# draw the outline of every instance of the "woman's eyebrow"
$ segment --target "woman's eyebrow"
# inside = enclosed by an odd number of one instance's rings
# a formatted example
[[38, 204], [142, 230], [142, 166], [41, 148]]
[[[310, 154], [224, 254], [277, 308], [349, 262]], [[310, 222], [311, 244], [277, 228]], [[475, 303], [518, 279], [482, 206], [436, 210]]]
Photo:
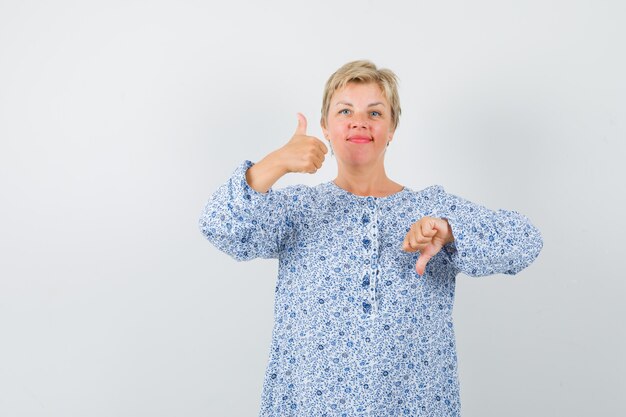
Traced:
[[[336, 105], [344, 105], [352, 107], [354, 106], [351, 103], [347, 102], [339, 101], [341, 102], [336, 103]], [[384, 103], [380, 102], [376, 102], [368, 105], [368, 107], [372, 107], [378, 105], [384, 105]]]

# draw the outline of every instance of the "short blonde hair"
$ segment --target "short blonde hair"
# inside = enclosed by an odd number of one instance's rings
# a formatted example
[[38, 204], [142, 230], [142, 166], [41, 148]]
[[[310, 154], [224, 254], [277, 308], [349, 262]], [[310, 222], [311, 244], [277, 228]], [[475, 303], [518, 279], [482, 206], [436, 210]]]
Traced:
[[391, 108], [391, 120], [392, 130], [395, 130], [399, 122], [401, 110], [397, 86], [398, 78], [391, 70], [383, 68], [378, 69], [374, 63], [368, 60], [357, 60], [345, 64], [329, 77], [326, 83], [323, 96], [323, 100], [321, 112], [321, 124], [325, 128], [332, 96], [334, 92], [346, 86], [348, 82], [367, 83], [374, 82], [380, 87], [388, 102]]

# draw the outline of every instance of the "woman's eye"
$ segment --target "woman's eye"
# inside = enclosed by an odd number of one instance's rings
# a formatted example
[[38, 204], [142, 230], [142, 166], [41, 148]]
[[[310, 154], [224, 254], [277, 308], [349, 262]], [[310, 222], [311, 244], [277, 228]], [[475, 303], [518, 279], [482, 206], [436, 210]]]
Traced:
[[370, 113], [374, 116], [380, 116], [381, 114], [381, 113], [377, 111], [373, 111]]
[[344, 109], [342, 110], [338, 113], [345, 115], [349, 114], [350, 110], [348, 109]]

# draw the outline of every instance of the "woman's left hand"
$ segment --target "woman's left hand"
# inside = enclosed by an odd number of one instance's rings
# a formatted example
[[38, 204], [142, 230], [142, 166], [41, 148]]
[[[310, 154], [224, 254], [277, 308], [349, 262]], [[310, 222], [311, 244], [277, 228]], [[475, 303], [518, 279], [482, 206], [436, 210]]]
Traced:
[[420, 255], [416, 263], [416, 270], [419, 275], [423, 275], [428, 261], [439, 252], [444, 245], [454, 241], [451, 227], [446, 219], [425, 216], [413, 224], [405, 237], [403, 244], [403, 250], [409, 252], [419, 251]]

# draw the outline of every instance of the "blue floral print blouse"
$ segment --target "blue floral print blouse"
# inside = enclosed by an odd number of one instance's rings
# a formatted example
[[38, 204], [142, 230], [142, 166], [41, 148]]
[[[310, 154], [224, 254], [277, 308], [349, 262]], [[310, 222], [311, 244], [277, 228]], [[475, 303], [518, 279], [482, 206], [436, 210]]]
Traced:
[[[446, 192], [437, 184], [416, 192], [407, 188], [386, 197], [357, 196], [329, 181], [315, 186], [293, 185], [260, 193], [250, 187], [244, 174], [253, 163], [246, 159], [212, 195], [201, 214], [199, 225], [201, 232], [216, 247], [239, 262], [260, 258], [277, 258], [279, 265], [275, 294], [273, 331], [261, 398], [260, 417], [357, 416], [460, 416], [460, 397], [454, 329], [452, 317], [456, 277], [459, 271], [474, 278], [499, 273], [515, 275], [534, 261], [544, 244], [539, 230], [521, 213], [504, 210], [494, 211]], [[409, 253], [402, 250], [402, 243], [411, 225], [425, 215], [449, 220], [455, 239], [428, 261], [423, 277], [414, 268], [420, 252]]]

